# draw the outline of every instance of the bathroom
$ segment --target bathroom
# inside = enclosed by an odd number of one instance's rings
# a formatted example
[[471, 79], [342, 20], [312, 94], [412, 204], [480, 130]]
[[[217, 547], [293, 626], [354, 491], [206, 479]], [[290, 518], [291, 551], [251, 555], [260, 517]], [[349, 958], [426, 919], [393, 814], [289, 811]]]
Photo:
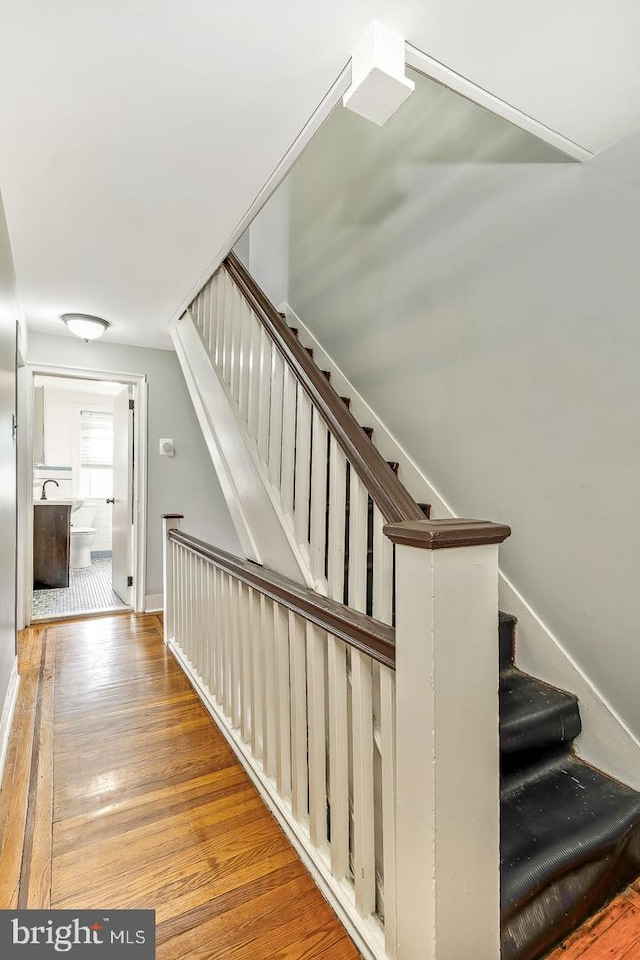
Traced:
[[[122, 383], [55, 376], [35, 375], [34, 380], [34, 457], [33, 480], [34, 524], [34, 584], [32, 620], [39, 620], [126, 608], [128, 603], [114, 592], [112, 581], [113, 417], [114, 396], [128, 388]], [[55, 507], [69, 512], [61, 515], [62, 533], [62, 560], [54, 576], [47, 579], [38, 576], [43, 550], [40, 519]], [[46, 565], [56, 551], [47, 546], [44, 550]]]

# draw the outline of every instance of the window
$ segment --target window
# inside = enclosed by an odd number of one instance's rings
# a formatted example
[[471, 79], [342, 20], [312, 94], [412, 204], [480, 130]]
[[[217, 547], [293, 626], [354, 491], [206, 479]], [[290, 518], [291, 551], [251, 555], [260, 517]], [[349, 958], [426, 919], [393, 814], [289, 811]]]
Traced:
[[80, 443], [80, 474], [81, 496], [85, 498], [105, 498], [113, 496], [113, 414], [106, 412], [81, 410]]

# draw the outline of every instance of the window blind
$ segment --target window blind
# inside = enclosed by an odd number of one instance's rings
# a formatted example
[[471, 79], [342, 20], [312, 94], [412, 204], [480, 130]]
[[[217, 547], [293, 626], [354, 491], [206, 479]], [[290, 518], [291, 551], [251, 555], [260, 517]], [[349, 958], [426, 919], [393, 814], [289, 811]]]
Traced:
[[113, 460], [113, 417], [112, 413], [88, 411], [82, 410], [81, 415], [81, 467], [111, 467]]

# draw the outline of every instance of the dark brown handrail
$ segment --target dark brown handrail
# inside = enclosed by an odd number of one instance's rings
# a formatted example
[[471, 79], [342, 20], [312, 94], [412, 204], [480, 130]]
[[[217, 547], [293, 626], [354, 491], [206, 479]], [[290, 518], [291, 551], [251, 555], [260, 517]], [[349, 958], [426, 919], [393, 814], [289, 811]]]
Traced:
[[322, 417], [388, 524], [411, 520], [424, 520], [425, 514], [411, 496], [377, 449], [371, 442], [344, 403], [330, 385], [324, 375], [235, 255], [231, 252], [223, 263], [254, 312], [280, 350], [285, 360]]
[[389, 668], [395, 669], [395, 632], [394, 628], [317, 593], [276, 572], [232, 555], [177, 529], [169, 529], [168, 539], [177, 543], [229, 573], [233, 576], [291, 610], [295, 613]]

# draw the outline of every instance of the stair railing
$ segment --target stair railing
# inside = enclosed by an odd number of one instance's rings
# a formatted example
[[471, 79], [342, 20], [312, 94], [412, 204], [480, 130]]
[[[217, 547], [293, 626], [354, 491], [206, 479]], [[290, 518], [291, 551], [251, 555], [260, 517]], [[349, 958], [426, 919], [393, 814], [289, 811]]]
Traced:
[[188, 312], [258, 463], [265, 483], [269, 486], [281, 512], [281, 520], [310, 575], [308, 579], [316, 590], [387, 623], [393, 623], [393, 546], [383, 533], [383, 524], [424, 519], [424, 510], [415, 502], [296, 337], [235, 256], [231, 253], [190, 305]]
[[408, 521], [385, 525], [384, 533], [396, 547], [396, 629], [256, 564], [234, 557], [179, 530], [179, 514], [164, 517], [165, 639], [366, 958], [408, 960], [499, 960], [499, 878], [497, 564], [498, 545], [510, 532], [507, 526], [468, 520]]

